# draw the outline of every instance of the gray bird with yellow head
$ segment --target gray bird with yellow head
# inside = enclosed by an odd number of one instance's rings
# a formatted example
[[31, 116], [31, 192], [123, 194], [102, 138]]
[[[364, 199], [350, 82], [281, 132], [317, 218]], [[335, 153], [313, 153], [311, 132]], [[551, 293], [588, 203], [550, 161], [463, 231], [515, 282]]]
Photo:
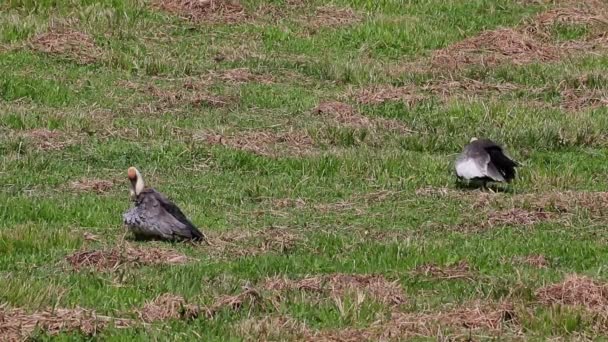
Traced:
[[155, 239], [171, 241], [183, 241], [187, 240], [198, 241], [202, 241], [206, 240], [205, 235], [198, 230], [182, 212], [179, 208], [162, 194], [151, 188], [146, 188], [143, 178], [138, 170], [134, 167], [128, 168], [128, 176], [130, 183], [130, 192], [131, 200], [135, 203], [133, 207], [123, 214], [123, 222], [131, 232], [132, 231], [137, 239]]

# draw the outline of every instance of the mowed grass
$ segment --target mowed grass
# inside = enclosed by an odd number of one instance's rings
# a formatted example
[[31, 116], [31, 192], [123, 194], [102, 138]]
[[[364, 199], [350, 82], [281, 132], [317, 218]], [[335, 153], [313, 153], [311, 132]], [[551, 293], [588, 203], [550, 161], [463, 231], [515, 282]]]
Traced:
[[[39, 328], [31, 333], [39, 340], [122, 340], [363, 340], [420, 338], [527, 339], [602, 337], [606, 332], [606, 309], [605, 286], [608, 255], [606, 226], [608, 129], [605, 24], [606, 6], [599, 2], [569, 3], [487, 0], [461, 1], [241, 1], [242, 11], [235, 14], [221, 6], [197, 19], [188, 12], [162, 10], [162, 1], [43, 1], [7, 0], [0, 9], [0, 310], [21, 309], [28, 313], [55, 308], [86, 308], [105, 316], [133, 319], [126, 328], [111, 325], [97, 331]], [[211, 245], [131, 241], [122, 224], [122, 213], [130, 206], [126, 169], [136, 165], [149, 185], [169, 196], [211, 239]], [[516, 182], [506, 192], [492, 193], [457, 188], [453, 171], [453, 159], [472, 136], [499, 140], [522, 166]], [[543, 31], [534, 39], [555, 49], [553, 57], [514, 61], [522, 50], [508, 51], [485, 45], [462, 53], [486, 54], [488, 63], [464, 63], [454, 70], [433, 64], [438, 50], [501, 27], [522, 30], [531, 26]], [[65, 258], [78, 252], [112, 250], [167, 248], [190, 258], [181, 264], [129, 262], [102, 270], [92, 267], [74, 269]], [[204, 309], [193, 319], [168, 318], [146, 323], [136, 311], [166, 292]], [[378, 287], [398, 284], [403, 298], [392, 302], [382, 300], [363, 282], [339, 293], [332, 277], [339, 273], [381, 277]], [[573, 275], [592, 278], [596, 285], [565, 290], [561, 300], [544, 297], [542, 288]], [[325, 279], [326, 287], [313, 292], [303, 286], [280, 291], [265, 285], [276, 276], [296, 281], [304, 278]], [[558, 8], [580, 11], [546, 27], [538, 25], [537, 15]], [[224, 296], [243, 294], [243, 287], [256, 290], [257, 297], [221, 306]], [[314, 111], [320, 103], [340, 102], [346, 110]], [[0, 335], [11, 329], [0, 319]], [[508, 314], [494, 309], [508, 303]]]

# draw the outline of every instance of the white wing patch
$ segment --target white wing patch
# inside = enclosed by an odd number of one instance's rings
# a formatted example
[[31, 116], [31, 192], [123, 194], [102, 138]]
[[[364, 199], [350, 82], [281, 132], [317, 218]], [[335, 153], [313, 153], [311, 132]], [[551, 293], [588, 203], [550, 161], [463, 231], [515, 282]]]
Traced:
[[481, 169], [478, 164], [472, 159], [468, 158], [456, 164], [456, 172], [458, 176], [466, 179], [481, 178], [486, 177], [487, 170]]

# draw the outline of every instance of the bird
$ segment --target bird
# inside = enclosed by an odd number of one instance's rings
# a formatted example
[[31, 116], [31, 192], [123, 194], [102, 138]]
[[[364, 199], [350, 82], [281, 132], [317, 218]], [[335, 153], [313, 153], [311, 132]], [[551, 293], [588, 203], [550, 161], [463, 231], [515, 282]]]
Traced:
[[521, 166], [505, 154], [502, 147], [494, 141], [487, 139], [478, 139], [473, 137], [470, 141], [464, 148], [463, 152], [457, 157], [455, 164], [456, 174], [459, 180], [477, 183], [481, 182], [484, 189], [488, 182], [496, 182], [500, 183], [505, 182], [509, 183], [516, 177], [516, 167]]
[[143, 177], [136, 167], [130, 167], [127, 172], [130, 183], [130, 195], [131, 199], [134, 203], [133, 207], [123, 214], [123, 222], [130, 231], [135, 235], [136, 239], [154, 239], [170, 241], [207, 241], [206, 237], [183, 213], [177, 206], [161, 193], [152, 188], [146, 188]]

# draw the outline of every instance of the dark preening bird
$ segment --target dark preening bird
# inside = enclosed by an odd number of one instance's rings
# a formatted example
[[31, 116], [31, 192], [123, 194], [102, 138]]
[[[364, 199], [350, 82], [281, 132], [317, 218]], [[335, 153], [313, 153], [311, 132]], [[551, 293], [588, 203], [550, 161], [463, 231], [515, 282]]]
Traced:
[[133, 167], [128, 168], [128, 177], [130, 181], [130, 195], [135, 205], [123, 215], [123, 222], [134, 234], [137, 239], [156, 239], [174, 241], [179, 241], [190, 240], [197, 241], [206, 240], [206, 238], [188, 219], [176, 205], [159, 192], [151, 188], [146, 188], [142, 177], [139, 171]]
[[516, 174], [515, 168], [520, 165], [505, 154], [502, 147], [496, 143], [488, 139], [482, 139], [472, 138], [469, 144], [466, 145], [463, 151], [458, 157], [455, 164], [456, 172], [459, 179], [471, 182], [480, 183], [485, 188], [488, 182], [510, 182], [515, 178]]

